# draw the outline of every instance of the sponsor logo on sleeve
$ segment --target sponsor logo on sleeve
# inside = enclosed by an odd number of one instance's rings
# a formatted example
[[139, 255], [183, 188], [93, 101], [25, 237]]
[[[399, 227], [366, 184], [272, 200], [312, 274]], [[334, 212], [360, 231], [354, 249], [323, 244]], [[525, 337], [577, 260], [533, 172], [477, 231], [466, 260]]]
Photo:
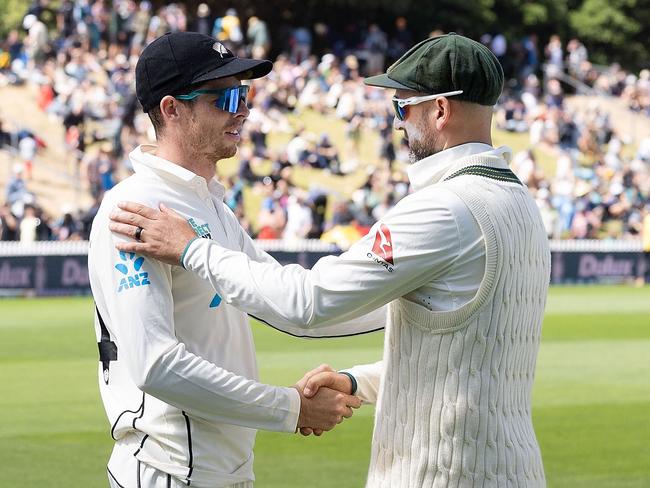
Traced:
[[115, 269], [123, 275], [119, 282], [117, 292], [120, 293], [126, 290], [139, 287], [149, 286], [151, 283], [149, 279], [148, 272], [142, 270], [145, 258], [141, 256], [137, 257], [135, 253], [118, 252], [121, 262], [115, 265]]
[[393, 249], [393, 245], [390, 230], [385, 224], [381, 224], [376, 233], [372, 251], [367, 254], [368, 257], [372, 259], [377, 263], [381, 265], [390, 272], [394, 272]]
[[[208, 223], [198, 224], [193, 218], [189, 218], [188, 222], [195, 232], [198, 237], [202, 238], [211, 239], [211, 232]], [[209, 306], [211, 308], [218, 308], [222, 301], [220, 294], [215, 294]]]
[[203, 224], [198, 224], [193, 218], [189, 218], [188, 222], [195, 232], [198, 237], [202, 238], [211, 239], [211, 234], [209, 226], [207, 223]]

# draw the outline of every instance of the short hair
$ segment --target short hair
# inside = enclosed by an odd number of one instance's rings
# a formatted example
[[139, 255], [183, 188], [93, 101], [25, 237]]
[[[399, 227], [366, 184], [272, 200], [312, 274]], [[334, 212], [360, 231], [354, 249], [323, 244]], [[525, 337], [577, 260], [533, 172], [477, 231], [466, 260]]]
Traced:
[[[160, 108], [159, 104], [150, 109], [147, 113], [152, 123], [154, 130], [157, 141], [162, 137], [164, 129], [164, 120]], [[191, 85], [187, 88], [181, 91], [184, 93], [190, 93], [190, 92], [200, 88], [206, 83], [204, 82], [200, 82]], [[186, 104], [191, 105], [194, 100], [180, 100], [176, 99], [177, 102]]]
[[150, 119], [153, 126], [156, 138], [158, 141], [162, 136], [164, 125], [164, 121], [159, 105], [158, 105], [148, 110], [148, 115]]

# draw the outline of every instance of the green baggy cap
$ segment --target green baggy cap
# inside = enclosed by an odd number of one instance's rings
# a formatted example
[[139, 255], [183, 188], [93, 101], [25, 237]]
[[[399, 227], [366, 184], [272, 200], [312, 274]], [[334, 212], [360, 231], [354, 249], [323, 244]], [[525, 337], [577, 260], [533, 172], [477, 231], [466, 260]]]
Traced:
[[464, 92], [453, 98], [488, 106], [495, 105], [503, 89], [504, 77], [501, 65], [489, 48], [478, 42], [454, 33], [424, 40], [413, 47], [392, 65], [388, 69], [386, 73], [364, 79], [364, 84], [385, 88], [411, 90], [427, 94], [444, 93], [460, 90]]

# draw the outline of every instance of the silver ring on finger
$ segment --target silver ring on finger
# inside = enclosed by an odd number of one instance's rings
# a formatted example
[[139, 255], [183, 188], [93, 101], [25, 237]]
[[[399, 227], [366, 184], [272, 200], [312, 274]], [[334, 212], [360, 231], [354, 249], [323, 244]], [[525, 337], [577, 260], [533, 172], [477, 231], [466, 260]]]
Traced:
[[136, 229], [134, 239], [140, 242], [142, 242], [141, 238], [143, 230], [145, 230], [141, 227], [139, 225]]

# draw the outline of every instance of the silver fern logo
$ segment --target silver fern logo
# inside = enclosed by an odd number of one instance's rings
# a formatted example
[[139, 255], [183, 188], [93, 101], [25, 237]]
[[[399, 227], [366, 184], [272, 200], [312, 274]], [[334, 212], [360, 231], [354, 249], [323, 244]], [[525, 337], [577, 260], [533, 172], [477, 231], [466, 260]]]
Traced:
[[225, 46], [221, 43], [219, 42], [215, 42], [212, 47], [212, 49], [218, 53], [223, 59], [224, 55], [228, 55], [228, 51]]

